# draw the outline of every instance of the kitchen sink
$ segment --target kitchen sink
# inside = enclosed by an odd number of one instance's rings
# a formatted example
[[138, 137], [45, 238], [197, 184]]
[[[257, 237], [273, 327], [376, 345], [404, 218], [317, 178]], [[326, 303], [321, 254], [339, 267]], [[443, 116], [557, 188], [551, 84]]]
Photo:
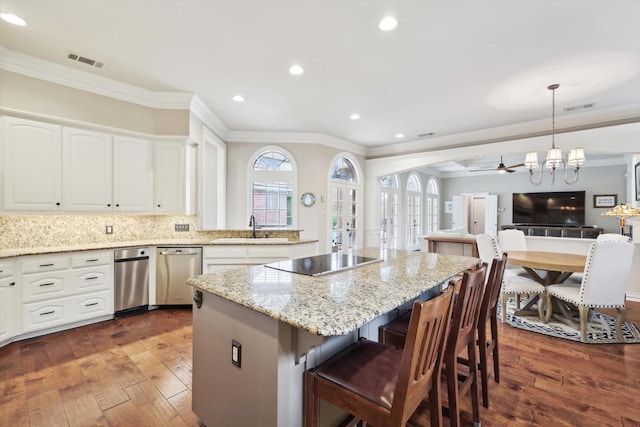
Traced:
[[284, 243], [290, 240], [287, 238], [238, 238], [233, 237], [229, 238], [222, 238], [214, 239], [211, 243], [246, 244], [269, 244]]

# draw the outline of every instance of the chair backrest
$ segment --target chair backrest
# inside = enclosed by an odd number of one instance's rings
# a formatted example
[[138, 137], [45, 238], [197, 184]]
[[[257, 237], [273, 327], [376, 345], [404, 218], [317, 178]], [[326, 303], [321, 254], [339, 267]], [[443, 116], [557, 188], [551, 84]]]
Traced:
[[495, 237], [487, 234], [481, 234], [476, 236], [476, 241], [477, 245], [478, 253], [483, 262], [490, 264], [493, 259], [502, 257], [502, 252], [497, 240]]
[[433, 381], [439, 381], [440, 370], [447, 332], [451, 317], [454, 285], [450, 285], [440, 296], [427, 301], [415, 301], [413, 308], [393, 399], [391, 414], [392, 425], [405, 425], [408, 420], [422, 401], [428, 397]]
[[484, 286], [486, 270], [486, 263], [482, 266], [474, 271], [468, 271], [463, 274], [463, 279], [453, 305], [451, 325], [447, 342], [445, 352], [453, 351], [456, 355], [470, 340], [475, 339], [475, 331], [478, 321], [481, 300], [484, 293]]
[[527, 247], [525, 235], [522, 230], [512, 229], [506, 230], [500, 230], [498, 233], [499, 244], [503, 252], [520, 251], [526, 251]]
[[635, 245], [628, 241], [596, 241], [590, 244], [580, 292], [580, 304], [603, 307], [624, 305], [629, 276], [631, 268], [634, 249]]
[[630, 241], [629, 237], [621, 234], [605, 233], [604, 233], [597, 236], [596, 241], [626, 241], [626, 242]]
[[486, 327], [486, 323], [490, 317], [496, 315], [496, 306], [500, 295], [500, 291], [502, 287], [503, 279], [508, 256], [505, 252], [501, 257], [493, 259], [486, 283], [479, 314], [478, 327]]

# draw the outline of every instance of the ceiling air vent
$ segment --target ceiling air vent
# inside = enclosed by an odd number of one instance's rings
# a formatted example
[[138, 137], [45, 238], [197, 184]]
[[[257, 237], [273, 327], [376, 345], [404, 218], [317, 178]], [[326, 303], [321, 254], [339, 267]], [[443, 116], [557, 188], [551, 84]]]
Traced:
[[565, 112], [575, 111], [577, 110], [586, 109], [594, 107], [595, 103], [588, 103], [590, 104], [579, 105], [575, 106], [567, 107], [562, 110]]
[[436, 134], [433, 132], [430, 132], [426, 133], [418, 134], [417, 137], [421, 137], [419, 138], [433, 136]]
[[68, 53], [67, 58], [73, 61], [79, 62], [98, 68], [103, 68], [104, 64], [95, 60], [84, 57], [74, 53]]

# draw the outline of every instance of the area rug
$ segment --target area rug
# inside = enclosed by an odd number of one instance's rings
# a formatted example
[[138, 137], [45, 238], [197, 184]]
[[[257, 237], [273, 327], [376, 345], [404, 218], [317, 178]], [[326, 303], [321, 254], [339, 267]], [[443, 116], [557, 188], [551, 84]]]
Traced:
[[[634, 323], [626, 321], [622, 327], [622, 331], [624, 340], [618, 340], [615, 328], [615, 317], [599, 312], [596, 310], [591, 310], [590, 318], [587, 325], [587, 337], [584, 343], [597, 344], [626, 343], [640, 343], [640, 332]], [[515, 299], [509, 299], [507, 307], [507, 312], [506, 323], [514, 327], [559, 338], [580, 342], [579, 330], [559, 321], [552, 319], [546, 324], [542, 323], [538, 316], [516, 316], [513, 314], [515, 307]], [[500, 319], [501, 304], [498, 302], [498, 318]]]

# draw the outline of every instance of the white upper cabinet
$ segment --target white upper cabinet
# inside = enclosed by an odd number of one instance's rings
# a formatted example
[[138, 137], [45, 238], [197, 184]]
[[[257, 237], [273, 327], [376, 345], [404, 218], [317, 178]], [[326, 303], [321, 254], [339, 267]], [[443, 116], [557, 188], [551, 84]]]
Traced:
[[52, 124], [10, 117], [3, 117], [4, 136], [3, 149], [3, 167], [4, 171], [3, 192], [3, 205], [5, 211], [62, 211], [62, 126]]
[[113, 142], [113, 194], [114, 212], [130, 212], [149, 213], [153, 212], [153, 201], [154, 197], [153, 188], [153, 146], [151, 142], [145, 139], [123, 136], [115, 136]]
[[154, 209], [155, 213], [167, 213], [184, 214], [185, 210], [185, 147], [184, 143], [176, 142], [159, 142], [154, 145], [154, 190], [155, 194], [154, 201]]
[[112, 212], [112, 186], [112, 136], [108, 134], [72, 128], [63, 128], [63, 204], [65, 211], [89, 211], [96, 212], [105, 211]]

